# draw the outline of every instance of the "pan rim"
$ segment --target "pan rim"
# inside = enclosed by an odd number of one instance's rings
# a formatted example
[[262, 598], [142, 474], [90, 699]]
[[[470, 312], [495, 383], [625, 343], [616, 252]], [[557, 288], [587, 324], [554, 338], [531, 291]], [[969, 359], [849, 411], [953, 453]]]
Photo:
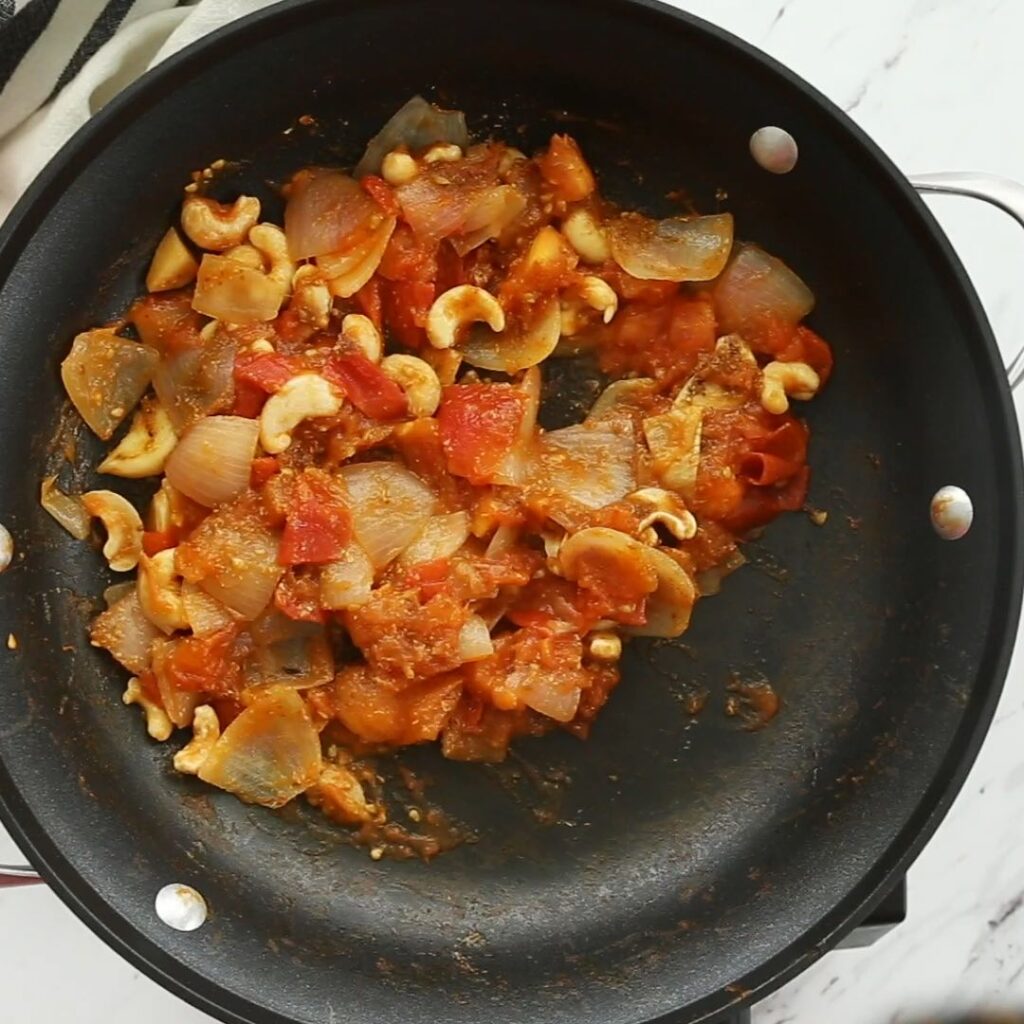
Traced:
[[[993, 333], [977, 295], [953, 247], [918, 194], [880, 148], [845, 113], [786, 66], [722, 28], [657, 0], [558, 0], [564, 6], [599, 8], [625, 18], [649, 19], [669, 30], [694, 32], [765, 73], [779, 78], [822, 112], [873, 167], [897, 214], [913, 220], [934, 260], [957, 285], [957, 299], [976, 332], [980, 352], [979, 371], [990, 378], [988, 416], [1001, 447], [996, 454], [1008, 474], [999, 516], [1006, 524], [1002, 564], [992, 583], [994, 611], [978, 669], [979, 679], [950, 748], [916, 808], [884, 852], [842, 899], [825, 913], [818, 923], [729, 987], [686, 1007], [693, 1021], [706, 1020], [733, 1005], [759, 998], [799, 973], [857, 925], [882, 899], [927, 843], [957, 796], [986, 735], [1012, 656], [1024, 582], [1024, 467], [1014, 405]], [[187, 46], [132, 83], [75, 133], [40, 173], [0, 227], [0, 289], [6, 283], [22, 249], [78, 167], [92, 160], [147, 110], [171, 78], [194, 75], [229, 50], [323, 12], [339, 10], [336, 0], [285, 0], [229, 24]], [[61, 900], [95, 933], [128, 962], [186, 1002], [230, 1024], [283, 1020], [280, 1016], [179, 963], [98, 897], [77, 873], [53, 839], [43, 833], [0, 760], [0, 820]], [[375, 0], [348, 0], [347, 9], [373, 4]]]

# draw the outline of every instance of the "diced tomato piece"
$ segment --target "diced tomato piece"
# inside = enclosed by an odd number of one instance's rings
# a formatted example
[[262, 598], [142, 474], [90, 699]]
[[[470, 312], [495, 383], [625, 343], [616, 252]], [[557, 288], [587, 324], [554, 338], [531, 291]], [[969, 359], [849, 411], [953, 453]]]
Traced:
[[577, 144], [569, 135], [556, 135], [552, 136], [547, 152], [538, 157], [537, 163], [543, 177], [554, 189], [557, 197], [565, 202], [574, 202], [584, 199], [594, 191], [596, 184], [594, 177]]
[[809, 328], [802, 325], [796, 328], [790, 342], [775, 355], [782, 361], [799, 361], [807, 363], [818, 373], [822, 384], [826, 383], [831, 374], [833, 366], [833, 357], [831, 349], [827, 342]]
[[163, 700], [155, 674], [151, 671], [144, 671], [138, 676], [140, 687], [146, 698], [163, 708]]
[[468, 282], [468, 278], [463, 257], [457, 252], [449, 241], [445, 239], [438, 247], [437, 256], [436, 293], [440, 294], [451, 288]]
[[282, 341], [297, 345], [303, 344], [316, 333], [317, 327], [304, 318], [298, 309], [284, 309], [272, 323], [276, 332]]
[[424, 327], [431, 306], [435, 297], [435, 286], [431, 281], [405, 280], [384, 283], [382, 287], [383, 313], [384, 324], [400, 344], [408, 348], [417, 349], [422, 347], [426, 339]]
[[380, 283], [380, 279], [375, 276], [354, 294], [354, 299], [363, 313], [371, 320], [379, 331], [382, 327], [382, 301]]
[[250, 483], [255, 488], [261, 487], [272, 476], [280, 470], [279, 460], [273, 456], [256, 457], [252, 462], [250, 472]]
[[210, 701], [217, 715], [221, 730], [226, 729], [229, 724], [245, 710], [245, 705], [236, 697], [219, 697]]
[[406, 581], [409, 587], [419, 588], [420, 597], [422, 601], [426, 601], [444, 591], [449, 583], [451, 572], [451, 560], [443, 557], [413, 566], [407, 574]]
[[164, 660], [163, 671], [168, 682], [179, 690], [217, 694], [230, 694], [237, 691], [241, 676], [242, 659], [236, 645], [239, 635], [239, 627], [233, 624], [208, 635], [185, 637], [174, 642], [173, 648]]
[[678, 294], [665, 303], [653, 305], [638, 301], [627, 303], [614, 320], [600, 335], [600, 363], [603, 370], [615, 376], [621, 376], [631, 372], [666, 382], [672, 382], [692, 372], [700, 355], [713, 350], [716, 338], [716, 324], [712, 303], [703, 297]]
[[179, 539], [179, 532], [175, 527], [162, 531], [144, 531], [142, 541], [143, 551], [148, 557], [152, 557], [159, 552], [176, 546]]
[[268, 397], [268, 393], [263, 389], [249, 382], [236, 380], [234, 402], [231, 414], [248, 418], [255, 418], [259, 416]]
[[[417, 281], [426, 282], [433, 281], [438, 272], [437, 254], [438, 250], [437, 245], [431, 241], [418, 238], [409, 226], [403, 223], [398, 225], [389, 240], [378, 268], [378, 272], [382, 277], [394, 282], [401, 281]], [[445, 244], [445, 248], [452, 252], [450, 245]]]
[[646, 623], [646, 597], [628, 598], [614, 597], [606, 593], [581, 589], [578, 601], [581, 616], [590, 629], [596, 622], [607, 619], [626, 625], [640, 626]]
[[585, 666], [591, 680], [590, 685], [583, 689], [575, 718], [563, 727], [580, 739], [587, 739], [592, 725], [620, 678], [620, 674], [617, 665], [597, 664]]
[[621, 299], [630, 302], [634, 301], [650, 305], [661, 305], [671, 300], [679, 292], [679, 285], [674, 282], [638, 279], [629, 274], [613, 262], [609, 261], [601, 266], [596, 273], [607, 282]]
[[394, 190], [384, 179], [376, 175], [366, 175], [360, 180], [360, 184], [370, 197], [381, 207], [388, 216], [397, 216], [400, 209]]
[[399, 418], [408, 411], [408, 403], [404, 393], [398, 384], [385, 375], [381, 368], [360, 352], [351, 352], [341, 355], [332, 355], [324, 366], [323, 373], [327, 379], [342, 389], [355, 407], [366, 416], [382, 420]]
[[449, 472], [466, 478], [475, 484], [488, 484], [499, 464], [517, 442], [526, 406], [526, 397], [519, 389], [504, 383], [473, 383], [446, 386], [438, 414], [441, 437]]
[[394, 688], [402, 688], [424, 678], [457, 668], [461, 663], [459, 640], [461, 629], [469, 613], [469, 608], [447, 593], [441, 592], [421, 603], [419, 591], [385, 583], [375, 589], [367, 602], [343, 612], [343, 620], [351, 638], [371, 666], [394, 679]]
[[191, 308], [191, 288], [150, 294], [137, 299], [129, 309], [128, 316], [143, 342], [167, 354], [172, 354], [183, 351], [201, 344], [199, 334], [204, 322], [202, 316]]
[[293, 620], [320, 623], [325, 622], [325, 615], [320, 605], [320, 590], [319, 581], [314, 576], [298, 575], [294, 569], [289, 569], [282, 578], [274, 591], [274, 605], [282, 613]]
[[810, 472], [807, 466], [803, 465], [782, 485], [761, 487], [748, 486], [744, 492], [741, 500], [732, 512], [721, 519], [721, 523], [736, 534], [743, 534], [774, 519], [783, 511], [795, 511], [801, 508], [805, 501]]
[[295, 479], [278, 553], [278, 564], [289, 566], [305, 563], [321, 563], [331, 561], [340, 557], [351, 537], [351, 518], [348, 507], [339, 488], [332, 482], [327, 474], [314, 470], [307, 470]]
[[276, 353], [241, 353], [236, 357], [234, 371], [235, 381], [250, 384], [268, 393], [274, 393], [303, 368], [302, 361], [293, 356], [284, 355]]
[[441, 441], [439, 425], [435, 417], [421, 417], [405, 425], [392, 437], [391, 442], [409, 469], [424, 480], [438, 496], [443, 507], [447, 509], [464, 508], [470, 500], [470, 486], [465, 480], [452, 476], [447, 470], [445, 454]]
[[555, 621], [563, 622], [583, 630], [592, 624], [585, 620], [579, 607], [579, 591], [575, 584], [560, 577], [547, 574], [531, 581], [517, 593], [514, 606], [507, 613], [507, 619], [523, 627], [548, 625]]

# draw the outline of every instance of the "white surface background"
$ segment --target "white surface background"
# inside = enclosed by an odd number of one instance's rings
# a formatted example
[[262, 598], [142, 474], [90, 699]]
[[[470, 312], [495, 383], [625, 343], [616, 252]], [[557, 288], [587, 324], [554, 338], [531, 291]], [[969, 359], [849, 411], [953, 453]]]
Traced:
[[[785, 62], [848, 111], [906, 171], [980, 169], [1024, 179], [1024, 132], [1019, 109], [1024, 93], [1024, 2], [1017, 0], [690, 0], [679, 5], [729, 29]], [[1024, 1008], [1024, 913], [1014, 913], [1024, 898], [1024, 744], [1017, 738], [1024, 720], [1024, 662], [1015, 660], [995, 723], [968, 782], [945, 823], [911, 871], [909, 921], [868, 950], [833, 952], [754, 1012], [756, 1024], [881, 1024], [922, 1021], [928, 1014], [970, 1007]], [[198, 1024], [211, 1020], [158, 988], [104, 947], [44, 887], [0, 892], [0, 1020], [14, 1024], [49, 1024], [58, 1019], [83, 1024]], [[980, 204], [944, 197], [933, 204], [973, 277], [1006, 353], [1024, 341], [1024, 233], [1006, 217]], [[879, 273], [898, 281], [899, 270], [878, 253]], [[18, 859], [12, 844], [0, 833], [0, 861]]]

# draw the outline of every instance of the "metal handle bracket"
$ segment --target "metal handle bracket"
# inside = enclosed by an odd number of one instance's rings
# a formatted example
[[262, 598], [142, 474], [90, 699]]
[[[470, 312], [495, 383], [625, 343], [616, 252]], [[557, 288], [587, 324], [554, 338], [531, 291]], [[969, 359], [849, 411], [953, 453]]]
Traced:
[[0, 888], [36, 884], [43, 881], [37, 872], [27, 865], [0, 865]]
[[[937, 172], [909, 176], [909, 181], [918, 192], [956, 195], [980, 199], [1004, 211], [1024, 227], [1024, 185], [1011, 179], [980, 172]], [[1010, 389], [1015, 390], [1024, 380], [1024, 342], [1006, 368]]]

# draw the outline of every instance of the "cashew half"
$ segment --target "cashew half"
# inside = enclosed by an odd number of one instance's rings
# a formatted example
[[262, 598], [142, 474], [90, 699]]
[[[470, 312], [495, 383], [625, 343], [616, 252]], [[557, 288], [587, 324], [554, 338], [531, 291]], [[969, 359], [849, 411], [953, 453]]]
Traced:
[[142, 522], [138, 512], [130, 502], [122, 496], [109, 490], [95, 490], [82, 495], [82, 504], [90, 516], [100, 518], [107, 532], [107, 539], [102, 550], [112, 571], [125, 572], [135, 568], [142, 553]]
[[296, 267], [289, 254], [286, 236], [280, 227], [269, 223], [261, 223], [251, 228], [248, 235], [250, 244], [264, 256], [269, 267], [266, 271], [266, 276], [280, 287], [286, 295], [292, 287], [292, 280]]
[[381, 166], [381, 176], [391, 185], [396, 187], [410, 182], [416, 178], [420, 169], [410, 153], [397, 149], [385, 154]]
[[193, 736], [189, 743], [174, 755], [173, 766], [179, 773], [196, 775], [199, 771], [221, 734], [218, 716], [211, 705], [199, 705], [194, 711], [192, 724]]
[[387, 356], [381, 363], [381, 368], [385, 375], [401, 387], [407, 398], [410, 413], [415, 417], [431, 417], [439, 406], [441, 395], [441, 385], [437, 374], [430, 365], [418, 357], [402, 354]]
[[789, 398], [807, 401], [814, 397], [820, 386], [820, 378], [816, 371], [804, 362], [788, 362], [772, 361], [763, 368], [763, 378], [760, 399], [762, 407], [767, 411], [774, 414], [782, 414], [789, 409]]
[[374, 363], [380, 363], [383, 352], [383, 342], [380, 333], [374, 324], [367, 316], [360, 314], [348, 314], [343, 318], [341, 333], [342, 339], [356, 347], [364, 355]]
[[181, 223], [186, 235], [197, 245], [210, 251], [222, 251], [243, 242], [251, 229], [258, 222], [261, 206], [258, 198], [240, 195], [231, 206], [222, 204], [210, 198], [191, 195], [182, 204]]
[[188, 513], [188, 505], [192, 503], [179, 491], [164, 478], [159, 489], [153, 496], [146, 517], [146, 529], [158, 532], [165, 532], [175, 527], [184, 527]]
[[484, 322], [495, 332], [501, 332], [505, 326], [505, 313], [495, 297], [482, 288], [470, 285], [458, 285], [442, 293], [434, 302], [429, 310], [426, 322], [426, 331], [429, 342], [435, 348], [444, 349], [453, 348], [460, 332], [474, 322]]
[[176, 549], [170, 547], [150, 557], [144, 554], [139, 558], [138, 567], [137, 590], [140, 604], [147, 619], [164, 632], [168, 634], [189, 628], [189, 622], [181, 591], [182, 580], [176, 569]]
[[422, 157], [422, 161], [427, 164], [455, 162], [463, 158], [462, 148], [453, 143], [435, 143], [429, 147]]
[[611, 662], [618, 661], [621, 656], [622, 650], [621, 638], [615, 633], [608, 631], [597, 631], [590, 634], [587, 638], [587, 652], [590, 657], [598, 661]]
[[157, 292], [184, 287], [195, 278], [198, 266], [197, 261], [185, 245], [176, 228], [172, 226], [166, 231], [155, 251], [146, 278], [146, 287], [149, 292]]
[[291, 282], [292, 297], [288, 308], [297, 314], [300, 320], [321, 329], [328, 325], [332, 304], [331, 293], [318, 268], [308, 263], [298, 267], [293, 274]]
[[135, 479], [155, 475], [162, 472], [167, 458], [177, 443], [177, 438], [168, 414], [156, 398], [144, 398], [140, 408], [134, 415], [130, 429], [118, 444], [97, 467], [100, 473]]
[[656, 544], [659, 539], [655, 525], [660, 524], [666, 528], [672, 536], [681, 541], [692, 539], [697, 533], [697, 522], [680, 498], [666, 490], [655, 487], [647, 487], [636, 491], [627, 496], [627, 500], [643, 509], [646, 513], [639, 525], [639, 536], [645, 543]]
[[584, 262], [592, 264], [601, 264], [611, 257], [610, 247], [598, 222], [588, 210], [581, 208], [571, 212], [561, 223], [561, 233]]
[[327, 380], [318, 374], [306, 373], [291, 378], [274, 394], [269, 397], [263, 408], [260, 419], [260, 443], [268, 454], [278, 454], [290, 447], [292, 432], [299, 423], [308, 418], [331, 416], [339, 412], [343, 401], [333, 389]]
[[228, 248], [223, 254], [226, 258], [231, 259], [251, 269], [263, 271], [264, 267], [263, 255], [255, 246], [245, 243]]
[[162, 742], [168, 740], [173, 731], [173, 724], [164, 709], [146, 695], [138, 679], [133, 677], [128, 680], [127, 688], [122, 696], [122, 700], [125, 705], [137, 704], [144, 710], [147, 732], [152, 739]]
[[578, 289], [579, 295], [589, 306], [602, 314], [603, 323], [609, 323], [615, 315], [618, 307], [618, 297], [614, 290], [601, 278], [594, 276], [587, 276], [582, 279]]

